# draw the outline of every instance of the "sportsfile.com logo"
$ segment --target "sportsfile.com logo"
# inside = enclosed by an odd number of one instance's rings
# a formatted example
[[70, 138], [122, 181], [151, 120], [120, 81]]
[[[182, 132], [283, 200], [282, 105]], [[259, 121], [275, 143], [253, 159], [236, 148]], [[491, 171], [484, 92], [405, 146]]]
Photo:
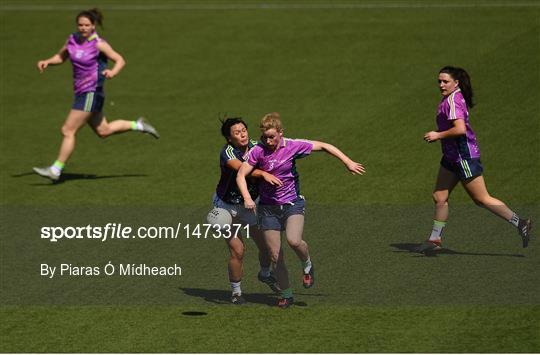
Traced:
[[40, 238], [49, 240], [51, 242], [57, 242], [60, 240], [100, 240], [103, 242], [113, 239], [125, 240], [136, 239], [177, 239], [180, 237], [199, 239], [226, 239], [239, 237], [240, 233], [245, 234], [247, 238], [250, 238], [249, 225], [235, 224], [229, 224], [221, 226], [217, 224], [184, 224], [180, 222], [175, 226], [143, 226], [136, 228], [130, 226], [126, 226], [121, 223], [108, 223], [103, 226], [94, 226], [90, 225], [73, 227], [74, 226], [45, 226], [40, 229]]

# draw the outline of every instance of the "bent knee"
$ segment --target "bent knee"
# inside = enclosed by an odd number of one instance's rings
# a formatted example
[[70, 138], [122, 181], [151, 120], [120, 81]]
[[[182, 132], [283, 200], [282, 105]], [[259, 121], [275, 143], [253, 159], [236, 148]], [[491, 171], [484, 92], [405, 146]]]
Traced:
[[101, 128], [96, 128], [96, 130], [95, 131], [99, 138], [105, 138], [112, 134], [111, 133], [110, 129], [107, 127], [99, 127]]
[[288, 244], [291, 248], [296, 249], [300, 247], [304, 242], [303, 240], [287, 240]]
[[472, 197], [473, 202], [478, 206], [483, 207], [487, 205], [489, 205], [491, 198], [489, 195], [488, 196], [476, 197]]
[[234, 247], [230, 248], [230, 250], [231, 258], [235, 259], [242, 260], [244, 256], [244, 248], [241, 246], [236, 246], [238, 247]]
[[65, 125], [61, 127], [61, 133], [63, 137], [74, 137], [76, 132], [76, 130], [69, 126]]
[[437, 204], [447, 204], [449, 196], [448, 192], [444, 191], [434, 191], [432, 195], [433, 201]]

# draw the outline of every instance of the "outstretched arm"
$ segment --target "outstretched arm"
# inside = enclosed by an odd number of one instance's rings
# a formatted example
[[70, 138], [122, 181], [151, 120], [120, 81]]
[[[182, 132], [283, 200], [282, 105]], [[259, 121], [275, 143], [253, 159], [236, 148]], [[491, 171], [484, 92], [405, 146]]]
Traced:
[[432, 131], [425, 133], [424, 138], [425, 142], [431, 143], [441, 139], [453, 137], [461, 136], [466, 134], [466, 125], [464, 119], [454, 119], [453, 122], [453, 127], [448, 130], [440, 132]]
[[61, 64], [67, 59], [68, 55], [67, 48], [65, 44], [56, 54], [49, 58], [45, 60], [38, 61], [37, 65], [37, 69], [38, 69], [40, 73], [43, 73], [46, 68], [50, 65], [57, 65]]
[[122, 70], [126, 63], [123, 57], [112, 48], [107, 42], [103, 41], [98, 41], [97, 48], [110, 59], [114, 62], [113, 68], [103, 70], [102, 74], [108, 79], [112, 79], [114, 77]]
[[246, 162], [243, 162], [237, 174], [236, 182], [240, 192], [244, 200], [244, 204], [245, 208], [255, 210], [256, 205], [249, 193], [246, 180], [246, 176], [247, 176], [253, 171], [254, 167], [250, 165]]
[[330, 144], [324, 142], [314, 141], [310, 141], [313, 145], [312, 151], [324, 151], [334, 156], [343, 162], [347, 168], [353, 175], [358, 174], [363, 175], [365, 170], [362, 164], [353, 161], [346, 155], [336, 147]]

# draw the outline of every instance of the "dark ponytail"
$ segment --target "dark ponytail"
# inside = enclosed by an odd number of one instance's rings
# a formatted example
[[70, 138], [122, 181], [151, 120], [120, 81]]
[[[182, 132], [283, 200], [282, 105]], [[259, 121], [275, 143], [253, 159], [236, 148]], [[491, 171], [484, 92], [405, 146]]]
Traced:
[[458, 67], [446, 66], [439, 71], [439, 73], [445, 73], [450, 75], [453, 79], [458, 81], [458, 84], [466, 103], [469, 108], [474, 108], [473, 96], [473, 92], [471, 83], [470, 78], [467, 72], [463, 69]]
[[97, 8], [92, 8], [94, 9], [85, 10], [80, 12], [76, 17], [77, 22], [80, 17], [84, 17], [89, 19], [93, 25], [98, 25], [103, 28], [103, 13]]

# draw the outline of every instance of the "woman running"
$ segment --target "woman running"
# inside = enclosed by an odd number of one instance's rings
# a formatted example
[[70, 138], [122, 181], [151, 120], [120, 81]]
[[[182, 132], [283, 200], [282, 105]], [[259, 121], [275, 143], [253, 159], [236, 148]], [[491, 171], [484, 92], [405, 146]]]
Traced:
[[[63, 138], [58, 157], [51, 166], [33, 169], [36, 173], [53, 181], [59, 180], [64, 166], [75, 148], [75, 137], [78, 131], [84, 124], [88, 123], [99, 137], [104, 138], [114, 134], [132, 130], [147, 133], [159, 139], [157, 131], [147, 122], [142, 117], [134, 121], [120, 120], [108, 122], [102, 111], [105, 99], [104, 90], [104, 79], [112, 79], [121, 71], [125, 64], [123, 57], [118, 53], [104, 40], [100, 38], [96, 32], [96, 25], [102, 26], [103, 16], [99, 9], [91, 9], [80, 12], [76, 17], [77, 31], [69, 36], [64, 46], [54, 55], [48, 59], [39, 61], [37, 67], [41, 74], [48, 66], [62, 64], [69, 58], [73, 67], [74, 102], [61, 130]], [[106, 68], [108, 59], [113, 60], [114, 66], [110, 69]]]
[[479, 206], [483, 207], [512, 224], [516, 227], [522, 239], [523, 248], [527, 247], [532, 223], [530, 219], [522, 219], [501, 201], [491, 196], [488, 192], [482, 175], [483, 167], [480, 158], [480, 152], [475, 133], [470, 126], [468, 109], [473, 107], [473, 93], [469, 75], [464, 69], [450, 66], [441, 69], [438, 76], [439, 89], [443, 97], [438, 107], [436, 122], [439, 130], [425, 133], [424, 140], [429, 143], [441, 140], [442, 151], [443, 155], [441, 160], [433, 198], [435, 205], [435, 212], [431, 237], [420, 246], [420, 252], [436, 251], [441, 249], [442, 233], [448, 218], [448, 202], [449, 196], [453, 189], [460, 181], [472, 200]]

